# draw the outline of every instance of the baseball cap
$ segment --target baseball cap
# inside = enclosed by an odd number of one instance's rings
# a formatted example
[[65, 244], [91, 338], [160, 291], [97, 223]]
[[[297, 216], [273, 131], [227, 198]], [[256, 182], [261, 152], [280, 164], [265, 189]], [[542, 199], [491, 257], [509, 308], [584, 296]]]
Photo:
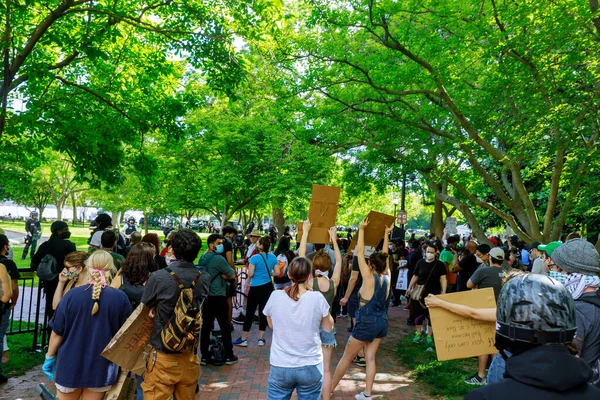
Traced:
[[545, 245], [539, 245], [538, 248], [539, 251], [545, 251], [548, 256], [552, 257], [552, 253], [559, 247], [563, 244], [559, 241], [554, 241], [556, 242], [551, 242]]
[[490, 249], [489, 255], [493, 258], [501, 260], [504, 260], [505, 256], [505, 252], [501, 248], [497, 247]]

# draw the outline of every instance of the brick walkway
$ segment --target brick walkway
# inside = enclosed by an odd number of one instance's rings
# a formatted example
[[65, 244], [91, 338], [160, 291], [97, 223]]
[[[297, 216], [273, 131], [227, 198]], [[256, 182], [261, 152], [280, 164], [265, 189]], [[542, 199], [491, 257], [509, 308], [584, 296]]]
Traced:
[[[210, 400], [238, 399], [243, 400], [267, 399], [267, 386], [269, 370], [269, 345], [272, 332], [266, 331], [267, 346], [261, 347], [257, 346], [258, 327], [254, 324], [250, 337], [248, 348], [235, 347], [235, 351], [240, 360], [236, 365], [217, 367], [203, 367], [199, 383], [201, 391], [195, 399]], [[421, 393], [419, 385], [410, 379], [408, 371], [400, 365], [395, 355], [396, 345], [405, 336], [413, 331], [404, 325], [408, 313], [399, 308], [389, 308], [390, 325], [388, 335], [383, 341], [377, 356], [378, 370], [373, 391], [374, 398], [382, 400], [389, 399], [407, 399], [422, 400], [432, 398]], [[40, 366], [29, 371], [26, 375], [10, 379], [8, 383], [0, 387], [0, 400], [13, 400], [17, 399], [30, 400], [39, 399], [37, 389], [38, 383], [44, 383], [55, 393], [54, 385], [46, 380]], [[355, 395], [364, 389], [365, 369], [352, 364], [333, 396], [333, 400], [353, 400]], [[333, 369], [343, 353], [345, 343], [349, 335], [346, 331], [349, 325], [349, 319], [339, 319], [336, 327], [338, 344], [333, 359]], [[235, 325], [236, 332], [232, 335], [234, 339], [240, 336], [241, 326]]]
[[[232, 366], [215, 367], [209, 366], [203, 368], [200, 381], [201, 394], [195, 399], [210, 400], [219, 400], [230, 399], [251, 400], [266, 399], [269, 369], [269, 345], [272, 331], [266, 330], [267, 346], [261, 347], [257, 346], [258, 327], [254, 324], [250, 336], [248, 348], [235, 347], [234, 351], [241, 361]], [[422, 395], [418, 384], [411, 380], [406, 369], [400, 365], [395, 355], [397, 343], [408, 334], [414, 333], [414, 328], [404, 326], [409, 313], [399, 308], [390, 308], [389, 316], [390, 324], [387, 337], [382, 341], [377, 357], [378, 369], [373, 390], [374, 399], [427, 399], [431, 396]], [[333, 395], [333, 400], [354, 400], [354, 396], [364, 390], [365, 369], [352, 364]], [[338, 346], [334, 352], [332, 373], [342, 355], [348, 336], [349, 318], [338, 319], [336, 327]], [[235, 339], [240, 336], [241, 326], [235, 325], [236, 332], [231, 335]]]

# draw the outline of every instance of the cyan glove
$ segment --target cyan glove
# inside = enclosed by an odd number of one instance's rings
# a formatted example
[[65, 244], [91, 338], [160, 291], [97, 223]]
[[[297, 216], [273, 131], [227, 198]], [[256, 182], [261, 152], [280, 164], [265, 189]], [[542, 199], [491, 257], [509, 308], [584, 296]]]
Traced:
[[56, 355], [52, 356], [50, 356], [46, 355], [44, 364], [43, 365], [42, 369], [45, 374], [50, 381], [54, 380], [54, 375], [56, 367]]

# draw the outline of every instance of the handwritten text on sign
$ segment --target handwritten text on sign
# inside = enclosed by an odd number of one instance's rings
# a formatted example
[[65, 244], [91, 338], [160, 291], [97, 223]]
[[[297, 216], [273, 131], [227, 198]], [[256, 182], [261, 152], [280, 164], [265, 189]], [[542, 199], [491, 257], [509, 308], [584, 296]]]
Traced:
[[[495, 340], [495, 323], [471, 319], [472, 318], [463, 317], [441, 308], [431, 308], [430, 313], [438, 361], [473, 357], [488, 354], [494, 354], [498, 352], [494, 346]], [[493, 288], [488, 288], [438, 296], [439, 298], [451, 303], [466, 305], [475, 308], [496, 308]]]

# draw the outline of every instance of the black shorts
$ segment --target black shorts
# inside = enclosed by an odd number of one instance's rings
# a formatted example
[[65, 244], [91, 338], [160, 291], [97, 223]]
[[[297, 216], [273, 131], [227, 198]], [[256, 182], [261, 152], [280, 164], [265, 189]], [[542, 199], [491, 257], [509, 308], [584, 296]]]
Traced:
[[227, 284], [226, 295], [228, 297], [232, 297], [236, 296], [236, 287], [237, 283], [235, 279], [230, 279], [232, 280], [227, 280]]

